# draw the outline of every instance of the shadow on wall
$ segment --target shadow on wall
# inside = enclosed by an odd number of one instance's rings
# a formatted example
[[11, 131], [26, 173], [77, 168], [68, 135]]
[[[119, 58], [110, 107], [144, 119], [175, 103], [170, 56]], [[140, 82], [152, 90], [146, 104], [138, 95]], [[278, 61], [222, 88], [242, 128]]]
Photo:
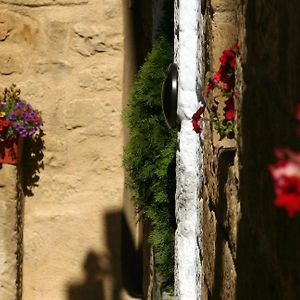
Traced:
[[222, 299], [222, 295], [224, 295], [224, 289], [226, 292], [226, 287], [231, 285], [230, 278], [224, 278], [224, 272], [226, 272], [224, 268], [226, 258], [224, 254], [225, 252], [225, 242], [230, 240], [229, 235], [224, 225], [226, 223], [226, 219], [228, 208], [229, 210], [226, 195], [226, 186], [231, 178], [230, 169], [234, 162], [235, 152], [236, 152], [234, 148], [227, 148], [220, 151], [218, 159], [218, 193], [219, 197], [218, 200], [218, 204], [215, 208], [216, 220], [217, 218], [216, 227], [215, 249], [214, 266], [214, 281], [213, 279], [214, 284], [209, 298], [211, 300], [215, 299], [216, 300]]
[[23, 191], [25, 196], [34, 196], [33, 189], [38, 186], [38, 182], [40, 178], [39, 174], [44, 168], [43, 160], [44, 156], [43, 152], [44, 148], [44, 140], [43, 138], [45, 134], [41, 129], [39, 133], [34, 138], [30, 139], [25, 139], [24, 148], [22, 170], [23, 174], [22, 183]]
[[134, 47], [134, 51], [137, 64], [138, 68], [143, 64], [146, 56], [152, 45], [152, 5], [151, 1], [139, 0], [136, 1], [124, 0], [125, 10], [129, 17], [129, 22], [132, 32], [132, 46]]
[[103, 278], [107, 275], [107, 270], [103, 269], [101, 262], [101, 257], [97, 254], [92, 251], [87, 254], [83, 267], [85, 275], [85, 281], [80, 285], [71, 286], [68, 291], [68, 300], [82, 300], [84, 299], [89, 300], [96, 300], [105, 299], [104, 297]]
[[142, 263], [140, 251], [135, 249], [133, 239], [123, 213], [119, 211], [107, 213], [105, 218], [106, 238], [105, 244], [108, 246], [108, 254], [99, 254], [94, 251], [88, 252], [83, 263], [83, 267], [85, 278], [83, 282], [79, 284], [70, 285], [68, 288], [68, 300], [121, 300], [121, 291], [124, 287], [130, 296], [137, 297], [141, 297], [142, 291]]
[[267, 169], [268, 164], [274, 162], [274, 151], [275, 147], [287, 146], [300, 150], [300, 141], [295, 134], [295, 123], [293, 119], [295, 104], [300, 102], [299, 90], [300, 72], [300, 61], [299, 57], [300, 49], [300, 2], [295, 0], [288, 1], [274, 0], [270, 6], [270, 1], [262, 0], [248, 0], [246, 12], [246, 38], [247, 54], [243, 68], [246, 89], [244, 95], [241, 111], [242, 132], [241, 141], [241, 162], [242, 168], [240, 173], [241, 183], [240, 190], [241, 212], [242, 217], [238, 227], [237, 256], [236, 260], [237, 280], [236, 300], [263, 300], [300, 299], [300, 215], [290, 220], [284, 210], [274, 206], [274, 197], [273, 184]]

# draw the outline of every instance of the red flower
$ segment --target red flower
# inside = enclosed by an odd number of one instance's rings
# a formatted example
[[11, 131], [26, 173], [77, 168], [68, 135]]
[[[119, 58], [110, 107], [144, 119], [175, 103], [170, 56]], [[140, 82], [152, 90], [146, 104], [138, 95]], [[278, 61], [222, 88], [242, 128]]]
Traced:
[[4, 126], [0, 125], [0, 131], [3, 131], [3, 127]]
[[8, 127], [10, 123], [9, 121], [3, 121], [2, 123], [4, 127]]
[[197, 111], [192, 117], [192, 121], [193, 129], [196, 133], [200, 133], [202, 131], [201, 124], [201, 116], [204, 112], [205, 108], [203, 105], [202, 107], [200, 107]]
[[228, 49], [224, 50], [220, 58], [220, 61], [222, 65], [230, 64], [228, 65], [230, 65], [232, 60], [235, 60], [235, 54], [231, 49]]
[[287, 149], [279, 149], [281, 148], [275, 150], [275, 155], [278, 161], [274, 164], [269, 165], [269, 170], [273, 178], [276, 197], [275, 201], [275, 205], [280, 207], [284, 207], [287, 211], [289, 216], [292, 217], [298, 212], [300, 211], [300, 153]]
[[232, 95], [227, 101], [225, 101], [224, 113], [225, 113], [224, 115], [226, 120], [231, 120], [235, 118], [235, 114], [234, 99]]
[[212, 80], [216, 83], [219, 83], [221, 80], [221, 73], [222, 69], [220, 68], [213, 76]]
[[281, 179], [280, 187], [276, 187], [276, 192], [277, 196], [275, 200], [275, 204], [276, 206], [285, 208], [287, 211], [289, 216], [292, 217], [296, 215], [296, 213], [300, 211], [300, 178], [295, 176], [289, 177], [283, 176]]

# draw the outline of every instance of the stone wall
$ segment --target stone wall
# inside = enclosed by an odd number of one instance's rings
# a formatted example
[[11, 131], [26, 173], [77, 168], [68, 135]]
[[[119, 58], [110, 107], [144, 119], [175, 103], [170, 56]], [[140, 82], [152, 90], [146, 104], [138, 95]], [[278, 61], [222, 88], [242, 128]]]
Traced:
[[[236, 268], [235, 264], [236, 256], [237, 232], [237, 223], [239, 218], [238, 181], [238, 163], [236, 155], [236, 143], [234, 140], [224, 139], [220, 140], [218, 136], [213, 129], [211, 124], [206, 123], [204, 136], [203, 157], [204, 180], [202, 193], [203, 198], [203, 264], [204, 282], [202, 288], [202, 299], [235, 299], [236, 277]], [[204, 80], [206, 84], [208, 79], [219, 67], [219, 58], [223, 51], [231, 47], [237, 39], [237, 4], [236, 0], [226, 1], [211, 0], [206, 2], [205, 8], [201, 9], [204, 14], [204, 27], [203, 61], [205, 71]], [[207, 107], [211, 105], [212, 98], [208, 98], [206, 103]]]
[[[25, 145], [25, 157], [23, 165], [23, 188], [25, 194], [23, 275], [20, 267], [16, 272], [16, 264], [6, 271], [2, 268], [7, 263], [1, 246], [1, 273], [5, 278], [7, 294], [0, 294], [1, 299], [15, 299], [16, 280], [19, 286], [23, 277], [23, 300], [66, 300], [87, 299], [92, 295], [101, 299], [131, 299], [122, 287], [121, 260], [121, 225], [125, 226], [123, 214], [123, 175], [122, 166], [123, 132], [120, 116], [123, 104], [123, 90], [127, 91], [131, 79], [123, 81], [125, 16], [129, 9], [129, 3], [118, 0], [0, 0], [0, 86], [7, 86], [15, 82], [21, 89], [21, 96], [42, 111], [44, 122], [44, 149], [41, 140], [39, 145]], [[6, 207], [1, 213], [1, 220], [8, 228], [0, 237], [13, 240], [6, 253], [14, 256], [17, 239], [12, 223], [16, 223], [15, 217], [10, 217], [15, 209], [16, 175], [13, 170], [6, 184], [1, 184], [1, 204]], [[136, 231], [127, 242], [135, 249]], [[127, 72], [136, 67], [130, 60], [126, 62]], [[10, 280], [11, 273], [18, 274], [20, 279]], [[0, 173], [2, 178], [8, 167], [4, 166]], [[35, 151], [35, 157], [30, 157], [30, 150]], [[127, 37], [130, 41], [130, 32]]]
[[[203, 299], [298, 299], [300, 295], [298, 282], [300, 269], [299, 260], [299, 218], [289, 219], [285, 211], [275, 207], [273, 184], [266, 165], [274, 161], [274, 148], [280, 146], [286, 146], [300, 150], [300, 144], [295, 135], [295, 122], [293, 118], [295, 104], [299, 102], [297, 83], [299, 79], [300, 66], [298, 57], [300, 48], [299, 27], [300, 4], [296, 1], [263, 1], [259, 0], [249, 1], [222, 1], [212, 0], [206, 2], [205, 21], [205, 64], [206, 71], [216, 70], [218, 66], [218, 58], [223, 50], [231, 46], [234, 40], [238, 41], [241, 54], [237, 63], [236, 103], [238, 120], [236, 129], [237, 137], [235, 142], [219, 141], [213, 134], [210, 127], [206, 127], [206, 134], [204, 140], [204, 177], [203, 264], [204, 274]], [[207, 72], [207, 78], [212, 74]]]

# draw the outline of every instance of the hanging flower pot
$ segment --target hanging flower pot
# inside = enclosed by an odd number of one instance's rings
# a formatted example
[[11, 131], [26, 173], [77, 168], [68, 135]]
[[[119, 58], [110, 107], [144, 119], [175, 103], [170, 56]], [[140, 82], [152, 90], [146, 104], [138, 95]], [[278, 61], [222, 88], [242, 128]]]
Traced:
[[22, 160], [23, 148], [23, 143], [24, 139], [20, 137], [19, 138], [15, 140], [5, 141], [1, 142], [0, 145], [0, 163], [5, 164], [11, 164], [15, 165], [19, 164]]
[[14, 84], [10, 88], [6, 88], [0, 96], [0, 163], [17, 164], [21, 162], [22, 156], [23, 142], [24, 138], [33, 138], [36, 133], [41, 129], [42, 123], [41, 115], [39, 111], [35, 109], [28, 103], [20, 98], [20, 91]]

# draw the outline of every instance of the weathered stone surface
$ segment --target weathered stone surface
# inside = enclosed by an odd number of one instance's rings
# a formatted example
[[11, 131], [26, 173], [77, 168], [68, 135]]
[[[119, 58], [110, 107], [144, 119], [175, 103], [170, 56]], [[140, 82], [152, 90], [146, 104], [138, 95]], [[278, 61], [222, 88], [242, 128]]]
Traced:
[[[26, 198], [24, 222], [23, 300], [61, 300], [94, 297], [99, 294], [99, 299], [132, 299], [121, 285], [121, 225], [123, 201], [124, 177], [122, 166], [123, 141], [121, 116], [122, 102], [123, 46], [123, 17], [122, 4], [120, 0], [103, 3], [98, 1], [78, 0], [1, 0], [0, 16], [0, 88], [15, 82], [21, 89], [21, 98], [28, 101], [36, 108], [42, 111], [45, 147], [42, 151], [44, 168], [24, 171], [24, 183], [31, 185], [33, 195]], [[17, 241], [16, 227], [22, 234], [22, 228], [16, 226], [16, 181], [14, 175], [4, 184], [7, 169], [16, 171], [15, 167], [4, 166], [0, 171], [0, 300], [16, 300], [17, 286], [20, 291], [22, 282], [16, 280], [17, 272], [21, 276], [21, 269], [17, 269], [17, 258], [21, 260], [21, 241]], [[91, 277], [87, 266], [91, 252], [95, 253], [92, 265], [99, 265], [101, 272], [94, 275], [95, 285], [92, 291], [85, 290]], [[136, 72], [132, 66], [127, 60], [128, 72]], [[36, 168], [34, 160], [25, 163]], [[131, 226], [135, 229], [135, 218]], [[133, 233], [134, 244], [137, 236]]]
[[[219, 136], [211, 126], [206, 126], [204, 134], [204, 182], [203, 195], [204, 201], [203, 224], [203, 243], [204, 247], [203, 256], [203, 269], [205, 286], [201, 300], [212, 299], [235, 299], [236, 285], [237, 276], [234, 262], [236, 258], [237, 236], [237, 228], [239, 219], [240, 207], [238, 199], [238, 188], [239, 184], [237, 176], [238, 171], [237, 162], [234, 158], [236, 144], [234, 140], [224, 139], [220, 140]], [[205, 77], [207, 81], [214, 71], [218, 70], [220, 64], [219, 57], [225, 49], [230, 48], [237, 38], [236, 12], [237, 1], [233, 0], [227, 1], [212, 0], [207, 3], [212, 7], [215, 14], [211, 15], [207, 12], [205, 16], [205, 21], [207, 26], [205, 34], [206, 40], [207, 57], [205, 59], [211, 64], [207, 68]], [[209, 103], [216, 96], [221, 103], [220, 110], [223, 110], [222, 101], [222, 96], [214, 91], [211, 98], [205, 100]]]
[[78, 99], [70, 102], [66, 107], [64, 112], [65, 118], [65, 124], [67, 129], [72, 129], [81, 128], [81, 133], [88, 136], [93, 135], [102, 136], [118, 136], [120, 132], [121, 128], [118, 122], [120, 117], [120, 113], [108, 100], [104, 99]]
[[[21, 98], [28, 101], [36, 108], [42, 111], [45, 147], [39, 154], [43, 157], [43, 168], [36, 166], [34, 156], [32, 161], [24, 161], [24, 183], [32, 188], [32, 195], [26, 198], [24, 221], [24, 250], [23, 271], [17, 260], [22, 260], [21, 226], [16, 224], [16, 214], [21, 218], [22, 206], [16, 211], [16, 183], [15, 172], [8, 177], [5, 170], [16, 171], [16, 167], [4, 166], [0, 173], [0, 300], [22, 299], [16, 295], [17, 285], [19, 292], [23, 281], [23, 300], [61, 300], [93, 297], [123, 300], [132, 299], [121, 285], [121, 253], [124, 176], [122, 166], [123, 134], [120, 114], [123, 105], [122, 94], [127, 94], [131, 82], [126, 78], [126, 86], [122, 86], [124, 60], [123, 55], [123, 32], [130, 36], [130, 30], [123, 28], [123, 1], [53, 0], [0, 0], [1, 5], [0, 14], [0, 88], [15, 83], [21, 88]], [[132, 74], [136, 71], [132, 56], [126, 60], [127, 72]], [[136, 246], [136, 219], [132, 219], [130, 238]], [[99, 273], [89, 274], [90, 257], [94, 258], [91, 266], [99, 266]], [[91, 278], [96, 282], [91, 292], [86, 290]]]
[[[235, 295], [236, 289], [236, 273], [234, 263], [232, 257], [232, 253], [231, 253], [227, 243], [225, 243], [224, 246], [222, 256], [223, 263], [222, 270], [222, 277], [221, 275], [222, 281], [221, 285], [222, 287], [220, 293], [220, 298], [218, 299], [231, 300], [236, 299]], [[218, 269], [216, 269], [215, 272], [218, 272]]]
[[19, 54], [19, 53], [12, 51], [0, 51], [0, 74], [5, 75], [9, 75], [15, 73], [22, 73], [23, 71], [23, 62], [21, 57]]
[[44, 163], [52, 167], [61, 167], [65, 165], [67, 161], [67, 146], [66, 141], [58, 137], [53, 136], [49, 137], [46, 141], [45, 148], [45, 156]]
[[[205, 285], [211, 294], [213, 289], [214, 283], [215, 270], [216, 240], [216, 234], [217, 227], [215, 215], [209, 208], [208, 201], [205, 201], [203, 207], [203, 223], [205, 227], [205, 230], [203, 230], [203, 253], [204, 261], [203, 259], [204, 279]], [[203, 295], [203, 299], [206, 299]]]
[[53, 21], [48, 25], [47, 29], [47, 33], [49, 40], [49, 47], [50, 47], [52, 51], [62, 53], [66, 48], [68, 44], [68, 24], [64, 22], [57, 21]]
[[35, 64], [34, 71], [38, 74], [42, 74], [51, 73], [57, 76], [61, 73], [64, 72], [65, 74], [64, 73], [65, 76], [69, 74], [71, 72], [72, 68], [72, 66], [68, 61], [64, 60], [57, 60], [51, 59], [49, 60], [42, 60], [35, 62]]
[[79, 80], [79, 86], [90, 91], [103, 91], [120, 90], [121, 80], [111, 67], [108, 65], [95, 65], [95, 64], [79, 72], [78, 76]]
[[118, 17], [120, 16], [122, 4], [120, 0], [103, 0], [104, 6], [104, 13], [106, 18], [108, 19]]
[[88, 0], [21, 0], [23, 1], [15, 0], [0, 0], [0, 3], [12, 4], [14, 5], [27, 6], [36, 7], [41, 6], [60, 5], [75, 5], [86, 4], [90, 1]]
[[226, 229], [228, 233], [229, 243], [232, 254], [234, 260], [236, 259], [237, 245], [237, 237], [238, 225], [240, 218], [240, 202], [238, 196], [238, 181], [235, 175], [234, 167], [230, 167], [229, 174], [226, 186], [225, 187], [225, 192], [227, 196], [227, 202], [226, 215], [225, 220], [223, 225]]
[[211, 5], [215, 12], [216, 11], [225, 11], [236, 10], [237, 6], [237, 4], [236, 0], [226, 0], [228, 1], [220, 0], [211, 0]]
[[38, 36], [39, 30], [39, 25], [36, 20], [25, 15], [8, 10], [4, 9], [0, 9], [0, 39], [1, 41], [17, 43], [20, 45], [20, 43], [32, 46], [35, 45]]
[[236, 16], [235, 11], [231, 12], [219, 12], [215, 13], [213, 18], [212, 25], [212, 31], [211, 33], [213, 37], [212, 42], [212, 57], [213, 61], [212, 66], [212, 70], [217, 70], [219, 66], [219, 58], [223, 51], [224, 50], [231, 47], [235, 43], [237, 39]]
[[21, 90], [21, 95], [23, 99], [25, 99], [37, 108], [39, 108], [40, 104], [42, 101], [48, 88], [45, 82], [33, 80], [32, 79], [30, 80], [24, 81], [18, 85]]
[[112, 55], [116, 50], [120, 50], [120, 34], [116, 33], [114, 28], [101, 25], [80, 23], [74, 25], [74, 36], [72, 41], [71, 48], [79, 53], [84, 56], [88, 56], [93, 55], [97, 53], [106, 52]]
[[0, 275], [0, 299], [12, 300], [16, 299], [17, 261], [16, 253], [17, 251], [17, 241], [16, 228], [17, 218], [16, 213], [17, 197], [16, 184], [17, 174], [15, 166], [8, 165], [4, 165], [0, 171], [0, 248], [0, 264], [1, 268]]

